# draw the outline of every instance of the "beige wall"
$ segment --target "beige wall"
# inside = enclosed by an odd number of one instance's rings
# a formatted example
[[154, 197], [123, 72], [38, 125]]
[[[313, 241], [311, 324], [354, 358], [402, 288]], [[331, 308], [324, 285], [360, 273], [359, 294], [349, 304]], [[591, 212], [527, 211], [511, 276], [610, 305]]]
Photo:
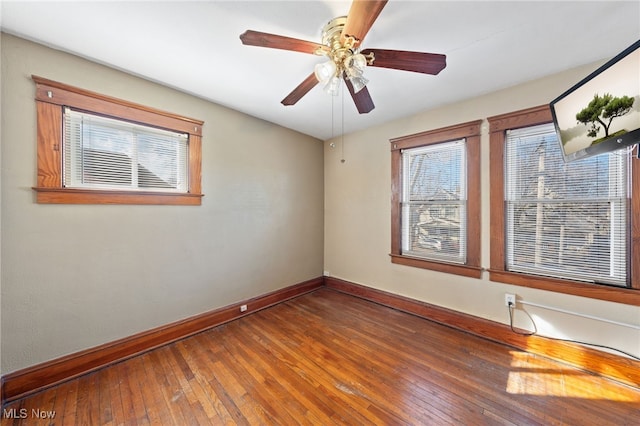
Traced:
[[[1, 350], [3, 374], [265, 293], [323, 275], [323, 149], [321, 141], [77, 57], [4, 34], [2, 38], [1, 225]], [[32, 74], [190, 117], [204, 120], [202, 179], [204, 197], [201, 207], [162, 206], [36, 205], [31, 187], [36, 184], [36, 119]]]
[[[388, 254], [390, 249], [390, 164], [388, 139], [546, 103], [595, 68], [595, 64], [345, 136], [343, 164], [339, 137], [323, 145], [317, 140], [109, 68], [2, 33], [0, 173], [0, 254], [1, 370], [3, 374], [319, 276], [324, 270], [330, 275], [504, 323], [509, 321], [502, 294], [512, 291], [524, 299], [627, 323], [640, 324], [640, 308], [490, 282], [486, 277], [476, 280], [391, 264]], [[203, 155], [203, 204], [199, 207], [155, 206], [83, 206], [34, 204], [32, 187], [35, 183], [35, 107], [32, 74], [158, 108], [204, 120]], [[542, 333], [613, 346], [640, 356], [640, 331], [533, 308], [529, 309]], [[485, 123], [482, 139], [482, 264], [489, 266], [489, 240], [488, 136]]]
[[[466, 101], [449, 105], [349, 135], [344, 136], [344, 163], [340, 162], [342, 149], [340, 137], [325, 142], [325, 274], [499, 322], [508, 323], [508, 311], [504, 304], [504, 292], [515, 293], [524, 300], [631, 324], [640, 324], [640, 307], [602, 301], [490, 282], [485, 271], [483, 279], [473, 279], [394, 264], [390, 263], [390, 148], [389, 139], [549, 103], [554, 98], [596, 68], [598, 64], [587, 66]], [[640, 357], [640, 330], [589, 320], [538, 308], [526, 308], [536, 320], [539, 331], [544, 335], [576, 339], [615, 347]], [[482, 266], [489, 267], [489, 147], [488, 126], [485, 119], [482, 128]], [[519, 312], [517, 326], [530, 327], [524, 315]]]

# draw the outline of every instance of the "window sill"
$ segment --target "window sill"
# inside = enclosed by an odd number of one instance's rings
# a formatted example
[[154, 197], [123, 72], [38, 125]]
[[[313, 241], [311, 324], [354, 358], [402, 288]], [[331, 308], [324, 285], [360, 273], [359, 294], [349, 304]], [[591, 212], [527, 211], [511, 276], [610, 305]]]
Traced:
[[620, 288], [609, 286], [585, 283], [574, 281], [557, 279], [511, 272], [500, 270], [493, 270], [489, 269], [489, 279], [495, 282], [499, 282], [549, 291], [614, 302], [624, 304], [636, 306], [640, 306], [640, 291], [629, 288]]
[[36, 193], [36, 202], [40, 204], [107, 204], [140, 205], [201, 205], [201, 199], [204, 194], [180, 193], [173, 193], [149, 191], [144, 192], [140, 191], [116, 191], [94, 190], [59, 188], [37, 187], [32, 188]]
[[415, 267], [464, 276], [474, 278], [480, 278], [482, 274], [482, 268], [474, 266], [449, 263], [439, 262], [427, 260], [420, 258], [412, 257], [404, 255], [390, 254], [392, 263]]

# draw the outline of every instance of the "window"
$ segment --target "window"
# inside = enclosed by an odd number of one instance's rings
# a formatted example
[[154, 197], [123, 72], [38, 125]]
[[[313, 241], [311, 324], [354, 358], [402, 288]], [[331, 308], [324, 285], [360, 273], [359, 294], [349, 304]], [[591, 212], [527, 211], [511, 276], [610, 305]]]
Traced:
[[631, 304], [640, 304], [637, 266], [631, 261], [638, 248], [638, 229], [633, 229], [633, 217], [639, 215], [637, 195], [633, 200], [631, 187], [638, 184], [637, 165], [624, 150], [568, 163], [564, 162], [551, 120], [548, 105], [510, 114], [489, 118], [491, 130], [491, 264], [490, 279], [497, 281]]
[[402, 209], [402, 253], [427, 259], [447, 261], [464, 264], [466, 260], [466, 158], [465, 139], [409, 149], [402, 151], [403, 188], [401, 201]]
[[201, 134], [202, 122], [97, 94], [34, 76], [36, 91], [38, 130], [38, 185], [35, 189], [38, 203], [153, 204], [199, 205], [202, 196], [200, 192]]
[[395, 263], [480, 278], [480, 214], [479, 137], [481, 120], [459, 125], [399, 138], [392, 140], [392, 241], [391, 260]]
[[187, 184], [186, 161], [188, 145], [188, 135], [106, 118], [76, 111], [66, 108], [64, 113], [63, 184], [66, 188], [127, 189], [137, 189], [187, 192]]
[[562, 158], [553, 124], [547, 124], [507, 131], [505, 148], [506, 266], [509, 271], [530, 273], [568, 279], [621, 286], [627, 286], [627, 251], [628, 241], [626, 229], [627, 213], [628, 168], [629, 156], [622, 154], [602, 155], [566, 164]]

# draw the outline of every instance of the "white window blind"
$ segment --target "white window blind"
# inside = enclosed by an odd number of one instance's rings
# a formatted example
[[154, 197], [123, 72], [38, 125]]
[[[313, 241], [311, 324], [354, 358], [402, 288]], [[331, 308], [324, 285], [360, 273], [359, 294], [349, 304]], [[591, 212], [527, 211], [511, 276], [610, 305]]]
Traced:
[[505, 152], [506, 268], [511, 271], [620, 286], [628, 285], [628, 240], [627, 219], [629, 188], [629, 154], [621, 151], [568, 163], [564, 162], [552, 123], [508, 131]]
[[403, 185], [401, 202], [402, 208], [402, 250], [403, 254], [439, 261], [444, 261], [464, 264], [466, 260], [466, 222], [467, 201], [466, 184], [467, 180], [466, 151], [466, 143], [463, 139], [455, 141], [402, 150], [402, 167]]
[[64, 116], [64, 186], [71, 188], [116, 189], [173, 192], [188, 192], [188, 135], [85, 113], [66, 108]]

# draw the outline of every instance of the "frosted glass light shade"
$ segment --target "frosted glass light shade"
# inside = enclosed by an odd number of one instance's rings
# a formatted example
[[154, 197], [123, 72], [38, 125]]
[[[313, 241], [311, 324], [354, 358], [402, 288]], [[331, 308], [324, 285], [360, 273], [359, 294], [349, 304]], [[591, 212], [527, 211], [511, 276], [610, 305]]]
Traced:
[[367, 61], [365, 56], [361, 54], [355, 54], [347, 58], [345, 66], [348, 72], [352, 75], [358, 75], [358, 76], [362, 75], [367, 64]]
[[336, 96], [339, 94], [340, 84], [340, 78], [334, 75], [335, 76], [331, 77], [327, 84], [326, 84], [324, 88], [325, 92], [331, 95]]
[[319, 82], [326, 82], [330, 79], [336, 75], [336, 64], [331, 60], [324, 63], [317, 64], [314, 69], [314, 73]]
[[354, 93], [356, 93], [363, 89], [369, 81], [369, 80], [361, 76], [353, 76], [349, 78], [354, 90]]

